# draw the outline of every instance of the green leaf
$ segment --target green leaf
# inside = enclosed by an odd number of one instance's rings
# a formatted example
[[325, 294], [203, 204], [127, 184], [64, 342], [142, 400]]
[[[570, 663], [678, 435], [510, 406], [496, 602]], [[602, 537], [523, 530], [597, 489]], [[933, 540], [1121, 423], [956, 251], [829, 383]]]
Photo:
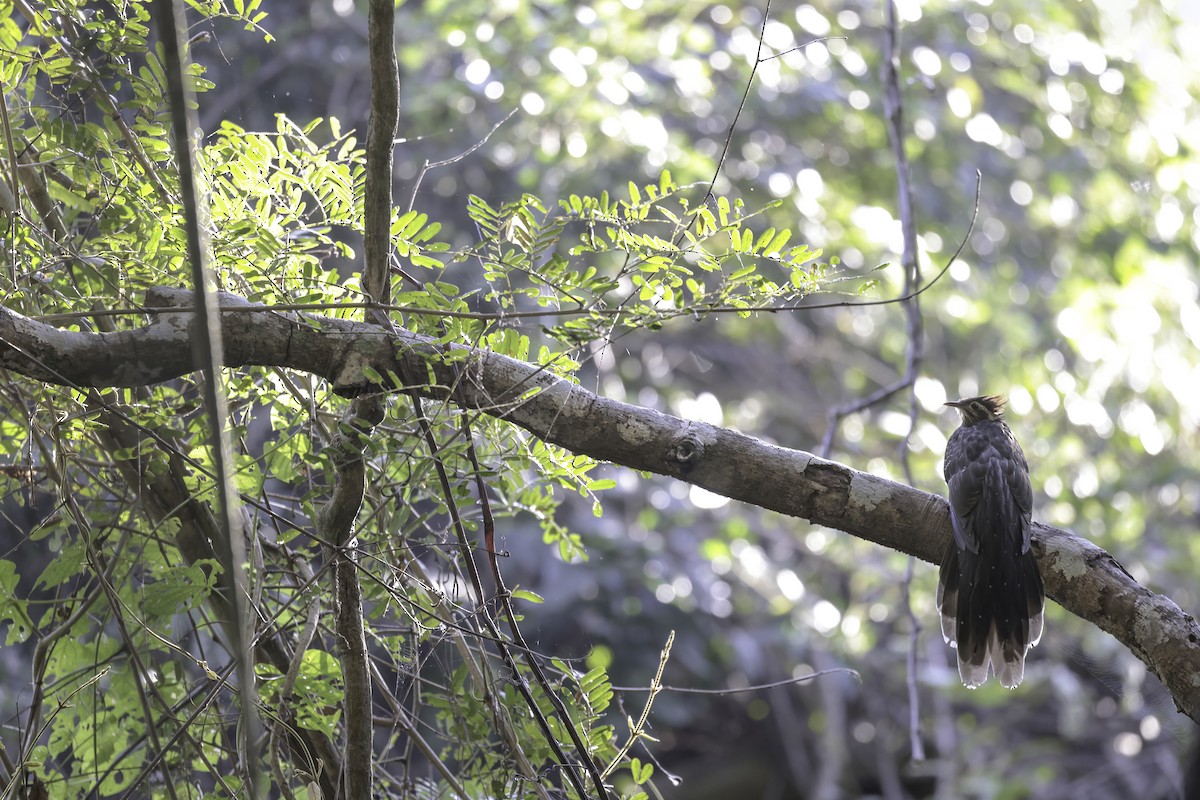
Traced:
[[753, 252], [753, 233], [748, 229], [743, 229], [741, 240], [737, 248], [739, 252], [748, 253]]
[[729, 276], [729, 280], [732, 282], [740, 280], [755, 273], [757, 269], [756, 265], [752, 264], [748, 264], [736, 270]]
[[784, 228], [779, 231], [769, 244], [767, 244], [763, 251], [765, 255], [777, 255], [782, 252], [783, 248], [786, 246], [792, 235], [790, 229]]
[[27, 601], [19, 597], [17, 593], [19, 579], [15, 563], [4, 558], [0, 563], [0, 624], [8, 624], [6, 644], [11, 645], [26, 641], [33, 631], [34, 625], [27, 612]]
[[775, 228], [769, 228], [761, 234], [755, 243], [752, 249], [752, 252], [757, 253], [763, 253], [764, 249], [775, 236]]
[[211, 569], [206, 570], [201, 563], [161, 567], [156, 573], [155, 579], [142, 596], [143, 606], [147, 614], [156, 617], [166, 617], [200, 606], [210, 593], [214, 585], [216, 572]]
[[512, 597], [518, 599], [525, 600], [532, 603], [539, 604], [544, 603], [544, 598], [532, 591], [523, 589], [513, 589], [511, 592]]
[[445, 268], [443, 262], [435, 258], [424, 255], [418, 252], [412, 252], [407, 255], [409, 260], [414, 266], [439, 270]]

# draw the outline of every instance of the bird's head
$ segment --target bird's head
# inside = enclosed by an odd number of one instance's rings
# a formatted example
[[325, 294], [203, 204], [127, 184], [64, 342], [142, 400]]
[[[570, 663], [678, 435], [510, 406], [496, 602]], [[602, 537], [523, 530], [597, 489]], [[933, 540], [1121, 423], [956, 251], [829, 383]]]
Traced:
[[998, 395], [989, 395], [967, 398], [946, 402], [945, 405], [958, 409], [961, 415], [963, 425], [972, 425], [986, 421], [1002, 419], [1005, 405], [1007, 401], [1005, 397]]

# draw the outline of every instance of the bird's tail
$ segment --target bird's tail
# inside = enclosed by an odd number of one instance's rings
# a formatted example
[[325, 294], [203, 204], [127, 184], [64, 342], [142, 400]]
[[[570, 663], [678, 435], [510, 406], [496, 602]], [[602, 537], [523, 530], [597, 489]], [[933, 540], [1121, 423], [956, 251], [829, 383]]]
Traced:
[[965, 686], [975, 688], [985, 682], [990, 671], [995, 673], [1003, 686], [1011, 689], [1019, 685], [1023, 678], [1025, 656], [1029, 648], [1038, 643], [1043, 631], [1044, 593], [1041, 577], [1032, 552], [1027, 551], [1014, 557], [989, 557], [958, 548], [952, 539], [940, 569], [937, 599], [944, 639], [957, 649], [959, 672]]

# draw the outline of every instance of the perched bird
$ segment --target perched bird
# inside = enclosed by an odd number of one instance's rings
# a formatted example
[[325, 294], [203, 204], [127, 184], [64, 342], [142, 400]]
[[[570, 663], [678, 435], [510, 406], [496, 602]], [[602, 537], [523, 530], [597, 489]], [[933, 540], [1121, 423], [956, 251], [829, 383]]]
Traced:
[[1022, 680], [1027, 649], [1038, 643], [1043, 632], [1044, 592], [1042, 580], [1031, 547], [1032, 492], [1027, 463], [1021, 448], [1002, 416], [1006, 399], [1000, 396], [979, 396], [945, 403], [959, 410], [963, 424], [948, 438], [943, 471], [948, 485], [953, 537], [940, 568], [937, 596], [943, 637], [957, 649], [959, 673], [964, 685], [974, 689], [986, 681], [991, 670], [1005, 688], [1015, 688]]

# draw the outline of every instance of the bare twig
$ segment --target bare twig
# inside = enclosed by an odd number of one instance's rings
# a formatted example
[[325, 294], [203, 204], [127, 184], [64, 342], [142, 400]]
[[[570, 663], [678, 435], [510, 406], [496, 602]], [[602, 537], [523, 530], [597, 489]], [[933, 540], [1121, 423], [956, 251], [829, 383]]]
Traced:
[[602, 773], [604, 777], [610, 776], [630, 751], [645, 729], [654, 700], [657, 695], [662, 688], [661, 682], [675, 638], [675, 631], [671, 630], [664, 646], [660, 652], [660, 660], [655, 674], [648, 689], [650, 693], [637, 720], [630, 726], [629, 733], [624, 743]]
[[[883, 73], [885, 88], [885, 116], [896, 167], [898, 201], [903, 245], [902, 264], [904, 271], [904, 292], [909, 295], [920, 282], [919, 258], [910, 168], [905, 146], [905, 136], [903, 100], [899, 83], [899, 58], [897, 47], [899, 34], [894, 0], [885, 0], [887, 12]], [[907, 320], [908, 344], [904, 382], [908, 392], [910, 425], [900, 447], [900, 456], [908, 482], [913, 483], [909, 458], [909, 443], [918, 413], [915, 391], [915, 382], [924, 358], [923, 320], [918, 297], [914, 296], [904, 302]]]
[[[110, 668], [106, 666], [84, 682], [73, 689], [63, 698], [58, 703], [43, 725], [27, 737], [36, 740], [47, 730], [55, 717], [65, 709], [71, 708], [73, 697], [106, 676]], [[8, 799], [20, 779], [25, 776], [19, 772], [27, 767], [31, 758], [30, 754], [24, 753], [21, 764], [6, 764], [9, 773], [8, 780], [0, 796]]]
[[[452, 485], [444, 463], [440, 458], [435, 458], [434, 462], [449, 515], [461, 548], [471, 585], [474, 591], [478, 610], [477, 618], [481, 621], [492, 639], [518, 691], [522, 696], [545, 739], [559, 763], [563, 766], [566, 777], [580, 797], [587, 796], [581, 777], [567, 758], [544, 715], [538, 707], [526, 680], [519, 670], [508, 645], [501, 634], [488, 610], [481, 576], [472, 554], [473, 550], [454, 497]], [[415, 413], [430, 452], [436, 454], [439, 450], [428, 419], [425, 415], [419, 393], [414, 389], [409, 392], [412, 398]], [[569, 725], [569, 719], [564, 717], [562, 721], [564, 725]], [[607, 797], [602, 791], [599, 796]]]
[[434, 162], [425, 161], [414, 182], [407, 210], [411, 211], [415, 207], [416, 198], [425, 177], [430, 170], [454, 164], [483, 147], [496, 132], [510, 119], [516, 114], [517, 109], [514, 108], [491, 128], [484, 136], [469, 147], [454, 156]]
[[[820, 694], [820, 705], [825, 717], [823, 729], [817, 733], [817, 747], [819, 755], [810, 796], [817, 800], [839, 800], [842, 795], [840, 783], [849, 755], [847, 728], [847, 699], [839, 681], [827, 680], [816, 684]], [[824, 648], [815, 648], [811, 657], [817, 666], [832, 662], [832, 656]]]
[[[833, 39], [840, 39], [845, 37], [820, 37], [783, 52], [767, 56], [763, 56], [766, 30], [770, 20], [772, 0], [767, 0], [763, 14], [763, 19], [758, 38], [758, 46], [755, 59], [745, 85], [743, 93], [728, 129], [727, 134], [712, 177], [708, 183], [701, 205], [705, 205], [712, 199], [717, 181], [723, 169], [732, 145], [732, 140], [742, 114], [748, 102], [749, 94], [753, 86], [758, 69], [765, 62], [805, 48], [816, 43]], [[679, 231], [673, 240], [677, 247], [682, 240], [686, 231], [685, 223], [681, 221]]]
[[728, 130], [713, 176], [709, 182], [702, 204], [708, 202], [713, 195], [716, 183], [723, 168], [732, 144], [732, 139], [754, 83], [758, 68], [765, 62], [808, 47], [813, 44], [833, 39], [840, 39], [845, 37], [820, 37], [780, 53], [764, 56], [766, 30], [771, 18], [771, 10], [772, 0], [767, 0], [763, 13], [763, 18], [758, 39], [758, 49], [737, 108]]
[[634, 692], [657, 691], [720, 696], [759, 691], [802, 684], [821, 676], [830, 674], [843, 673], [853, 676], [861, 681], [861, 677], [857, 671], [847, 668], [840, 667], [817, 671], [797, 677], [778, 681], [750, 685], [742, 687], [721, 689], [705, 689], [664, 685], [653, 685], [646, 687], [616, 686], [610, 687], [615, 691]]
[[[516, 650], [523, 654], [527, 665], [555, 711], [561, 726], [565, 729], [592, 780], [598, 799], [609, 797], [600, 770], [569, 714], [523, 637], [499, 565], [494, 545], [495, 526], [482, 469], [473, 441], [470, 417], [464, 414], [461, 420], [460, 432], [467, 446], [483, 520], [485, 548], [496, 587], [496, 596], [510, 628]], [[488, 610], [481, 579], [453, 494], [448, 472], [438, 453], [439, 449], [419, 396], [414, 392], [410, 392], [418, 421], [431, 453], [454, 529], [459, 541], [470, 581], [476, 595], [480, 619], [484, 624], [530, 711], [576, 792], [582, 797], [587, 796], [576, 767], [568, 761], [547, 720], [532, 695], [511, 654], [509, 645], [501, 635]], [[410, 203], [414, 202], [421, 181], [429, 168], [453, 163], [478, 149], [515, 111], [494, 126], [484, 138], [458, 156], [435, 164], [427, 163], [417, 180]], [[395, 271], [419, 288], [421, 282], [401, 268]], [[461, 372], [452, 383], [455, 388], [461, 386]], [[447, 328], [442, 321], [440, 326], [444, 334]], [[514, 738], [509, 746], [517, 746]]]
[[[473, 469], [483, 517], [485, 546], [496, 585], [498, 597], [516, 645], [524, 653], [526, 663], [551, 704], [576, 749], [576, 753], [592, 779], [597, 798], [604, 800], [610, 796], [604, 784], [604, 777], [558, 694], [550, 684], [537, 659], [532, 654], [520, 630], [511, 601], [511, 594], [504, 581], [500, 570], [495, 547], [495, 525], [482, 475], [482, 471], [464, 415], [464, 432], [468, 439], [468, 453]], [[523, 688], [524, 680], [512, 662], [510, 666], [514, 678], [522, 692], [528, 696], [528, 691]], [[559, 744], [548, 727], [544, 733], [556, 752]], [[575, 772], [560, 754], [560, 761], [566, 769], [569, 776]], [[507, 643], [497, 642], [503, 656], [507, 650]], [[537, 717], [541, 715], [535, 703], [530, 702], [531, 709]], [[505, 661], [512, 661], [509, 655]]]
[[[915, 290], [893, 299], [858, 303], [840, 303], [818, 304], [800, 307], [793, 310], [839, 307], [887, 305], [894, 303], [903, 303], [920, 296], [943, 276], [956, 261], [968, 242], [973, 231], [980, 207], [981, 175], [977, 170], [976, 177], [976, 184], [971, 217], [968, 228], [955, 251], [935, 277]], [[817, 451], [823, 458], [828, 456], [831, 451], [837, 425], [847, 416], [886, 401], [910, 384], [905, 377], [865, 397], [839, 407], [830, 412], [830, 427]]]
[[[501, 735], [511, 751], [522, 778], [530, 784], [540, 800], [552, 800], [549, 791], [542, 785], [537, 772], [520, 746], [514, 725], [495, 695], [490, 689], [483, 669], [484, 663], [471, 649], [467, 640], [467, 635], [477, 636], [484, 635], [477, 631], [467, 631], [460, 625], [446, 622], [452, 619], [452, 611], [444, 596], [433, 593], [432, 600], [439, 613], [438, 617], [451, 633], [456, 648], [462, 657], [474, 684], [484, 694], [485, 702], [489, 703], [495, 721]], [[415, 577], [427, 587], [432, 586], [433, 582], [419, 559], [413, 559], [409, 566]], [[401, 580], [408, 581], [407, 575], [400, 573]]]
[[[52, 454], [40, 437], [37, 444], [43, 448], [43, 462], [61, 493], [62, 502], [76, 526], [85, 547], [85, 558], [95, 576], [112, 612], [115, 623], [136, 675], [137, 694], [146, 722], [146, 731], [155, 752], [162, 752], [163, 748], [148, 691], [163, 705], [167, 705], [148, 676], [151, 672], [146, 667], [126, 620], [125, 606], [116, 589], [108, 580], [105, 560], [96, 547], [89, 518], [78, 504], [76, 493], [68, 483], [65, 460], [68, 449], [60, 441]], [[164, 769], [164, 775], [168, 783], [173, 783], [170, 769]], [[178, 797], [172, 785], [168, 790], [170, 798]]]
[[393, 716], [390, 722], [400, 727], [415, 744], [422, 754], [443, 778], [450, 789], [460, 800], [470, 800], [471, 796], [463, 786], [452, 770], [420, 733], [406, 709], [395, 695], [388, 691], [386, 681], [376, 665], [371, 663], [372, 674], [384, 699], [392, 710]]
[[[897, 177], [897, 193], [902, 236], [902, 264], [904, 272], [904, 301], [908, 343], [903, 377], [863, 398], [830, 410], [828, 425], [819, 450], [822, 457], [829, 457], [841, 421], [850, 415], [885, 402], [902, 392], [907, 392], [909, 426], [897, 450], [906, 479], [910, 484], [914, 483], [910, 460], [909, 444], [919, 412], [915, 390], [916, 381], [924, 358], [923, 320], [919, 303], [920, 272], [910, 168], [906, 151], [902, 95], [899, 81], [898, 28], [894, 0], [885, 0], [886, 20], [881, 78], [884, 89], [884, 114]], [[910, 604], [910, 588], [914, 570], [913, 560], [910, 555], [902, 587], [902, 604], [911, 628], [907, 662], [907, 685], [910, 715], [911, 754], [914, 761], [924, 760], [924, 751], [918, 728], [920, 717], [916, 659], [921, 626]], [[956, 258], [969, 237], [969, 232], [955, 254]]]
[[[152, 773], [159, 768], [159, 764], [166, 758], [176, 741], [188, 735], [188, 731], [199, 716], [208, 709], [220, 690], [229, 686], [228, 679], [237, 667], [236, 661], [232, 661], [226, 667], [223, 674], [216, 674], [216, 680], [210, 680], [206, 696], [179, 725], [166, 744], [165, 748], [156, 753], [143, 764], [137, 776], [128, 783], [129, 788], [121, 795], [120, 800], [128, 800], [146, 788], [142, 785]], [[112, 760], [105, 772], [94, 784], [98, 788], [112, 774], [123, 759], [134, 752], [136, 746], [132, 746]], [[198, 695], [201, 684], [171, 710], [177, 712]], [[202, 751], [198, 746], [195, 751]]]
[[[777, 731], [778, 738], [783, 742], [800, 742], [811, 736], [808, 720], [801, 715], [791, 693], [779, 687], [768, 690], [767, 697], [771, 711], [770, 717]], [[806, 747], [800, 746], [783, 746], [783, 759], [788, 775], [795, 787], [804, 787], [808, 785], [814, 772], [812, 760]]]

